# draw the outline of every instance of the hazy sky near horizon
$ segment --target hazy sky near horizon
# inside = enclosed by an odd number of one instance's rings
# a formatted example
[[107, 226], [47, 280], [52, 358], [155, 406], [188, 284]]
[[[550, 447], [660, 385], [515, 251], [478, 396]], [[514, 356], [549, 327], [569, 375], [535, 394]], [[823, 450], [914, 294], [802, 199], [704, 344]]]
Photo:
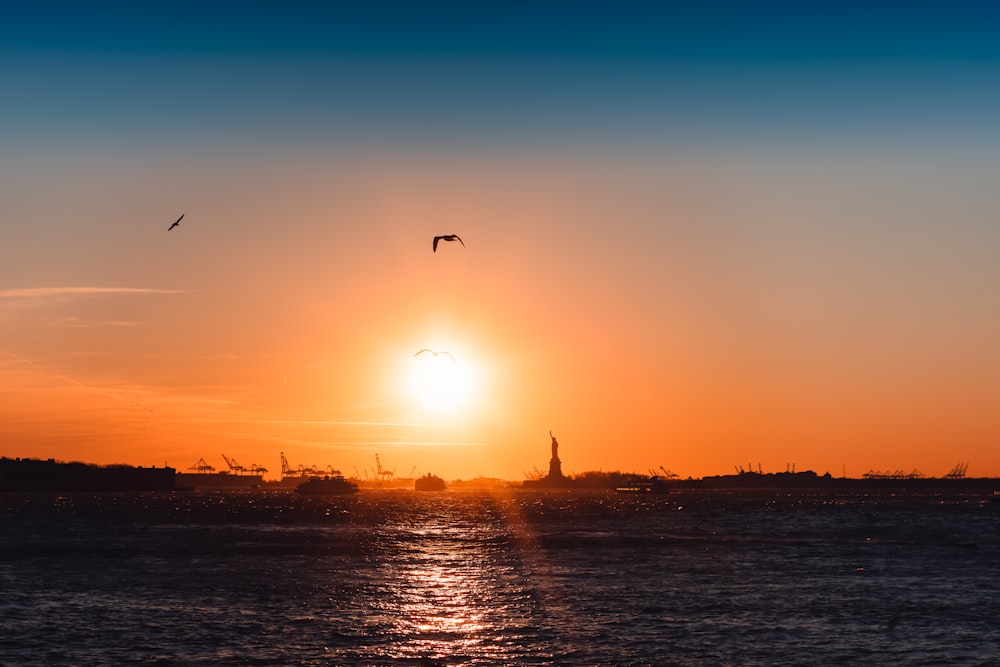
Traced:
[[[373, 467], [375, 453], [398, 473], [509, 477], [548, 465], [548, 431], [559, 437], [564, 471], [671, 469], [685, 476], [732, 472], [735, 465], [860, 475], [870, 469], [941, 474], [963, 461], [974, 476], [1000, 475], [1000, 70], [1000, 10], [971, 2], [879, 3], [366, 3], [361, 7], [304, 3], [50, 3], [9, 7], [0, 28], [0, 199], [0, 455], [187, 467], [202, 457], [222, 468], [221, 453], [276, 470], [280, 450], [294, 463], [332, 465], [350, 473]], [[408, 381], [421, 348], [450, 349], [471, 377], [469, 401], [457, 412], [432, 411], [413, 397]], [[466, 243], [430, 249], [433, 235], [458, 232]]]

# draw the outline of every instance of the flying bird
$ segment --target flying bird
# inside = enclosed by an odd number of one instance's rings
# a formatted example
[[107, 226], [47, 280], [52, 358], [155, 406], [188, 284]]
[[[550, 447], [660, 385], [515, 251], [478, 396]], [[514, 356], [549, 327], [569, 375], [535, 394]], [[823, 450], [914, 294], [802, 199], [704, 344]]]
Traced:
[[418, 356], [424, 352], [428, 352], [432, 353], [436, 357], [442, 355], [446, 355], [452, 359], [452, 361], [458, 362], [455, 358], [450, 352], [446, 351], [436, 351], [426, 348], [416, 352], [414, 356]]
[[168, 231], [172, 230], [175, 227], [179, 226], [180, 219], [181, 220], [184, 216], [184, 214], [180, 214], [182, 215], [169, 227], [168, 226]]
[[457, 241], [461, 243], [464, 248], [464, 243], [460, 237], [456, 234], [445, 235], [435, 236], [433, 239], [433, 250], [435, 253], [439, 242], [442, 240], [450, 242]]

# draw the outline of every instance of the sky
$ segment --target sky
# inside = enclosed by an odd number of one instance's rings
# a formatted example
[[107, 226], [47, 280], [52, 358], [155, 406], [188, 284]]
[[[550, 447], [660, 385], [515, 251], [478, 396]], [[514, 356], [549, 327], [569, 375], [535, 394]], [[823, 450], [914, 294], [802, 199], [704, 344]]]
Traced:
[[[550, 432], [559, 440], [563, 472], [668, 470], [683, 477], [792, 469], [856, 477], [873, 470], [941, 476], [965, 462], [971, 477], [1000, 476], [1000, 10], [979, 2], [356, 3], [175, 3], [26, 3], [6, 9], [0, 33], [0, 456], [191, 468], [200, 460], [226, 470], [224, 457], [278, 474], [280, 458], [366, 477], [379, 461], [395, 474], [518, 479], [548, 469]], [[432, 251], [432, 238], [445, 233], [462, 237]]]

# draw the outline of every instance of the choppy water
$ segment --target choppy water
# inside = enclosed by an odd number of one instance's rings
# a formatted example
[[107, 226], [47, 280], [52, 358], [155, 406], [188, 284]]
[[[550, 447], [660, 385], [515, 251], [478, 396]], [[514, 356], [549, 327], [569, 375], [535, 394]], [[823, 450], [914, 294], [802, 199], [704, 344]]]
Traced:
[[350, 497], [300, 497], [293, 494], [0, 495], [0, 665], [780, 665], [988, 665], [1000, 662], [1000, 506], [972, 498], [781, 497], [690, 494], [638, 498], [599, 493], [453, 492], [366, 492]]

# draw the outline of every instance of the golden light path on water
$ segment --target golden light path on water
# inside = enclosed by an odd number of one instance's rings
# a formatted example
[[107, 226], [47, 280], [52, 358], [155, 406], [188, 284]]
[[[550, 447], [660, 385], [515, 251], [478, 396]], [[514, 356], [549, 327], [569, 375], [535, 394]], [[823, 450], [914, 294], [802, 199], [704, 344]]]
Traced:
[[516, 504], [502, 494], [469, 495], [456, 502], [458, 494], [448, 492], [417, 496], [414, 514], [384, 527], [380, 539], [386, 540], [385, 553], [393, 555], [377, 565], [384, 598], [378, 605], [378, 617], [365, 620], [369, 629], [377, 633], [371, 657], [403, 664], [450, 665], [479, 664], [514, 664], [525, 658], [526, 643], [532, 647], [531, 661], [545, 658], [538, 641], [539, 636], [556, 637], [554, 628], [566, 626], [553, 616], [559, 610], [549, 608], [544, 595], [546, 567], [518, 515]]
[[[424, 555], [427, 565], [410, 568], [402, 574], [410, 589], [400, 607], [400, 619], [416, 636], [411, 648], [420, 653], [431, 652], [436, 653], [445, 647], [440, 640], [448, 638], [446, 649], [450, 655], [470, 653], [481, 641], [477, 634], [484, 629], [483, 620], [487, 611], [477, 606], [477, 597], [483, 593], [478, 589], [480, 583], [466, 559], [456, 563], [456, 553], [431, 551]], [[442, 529], [432, 529], [436, 533]]]

